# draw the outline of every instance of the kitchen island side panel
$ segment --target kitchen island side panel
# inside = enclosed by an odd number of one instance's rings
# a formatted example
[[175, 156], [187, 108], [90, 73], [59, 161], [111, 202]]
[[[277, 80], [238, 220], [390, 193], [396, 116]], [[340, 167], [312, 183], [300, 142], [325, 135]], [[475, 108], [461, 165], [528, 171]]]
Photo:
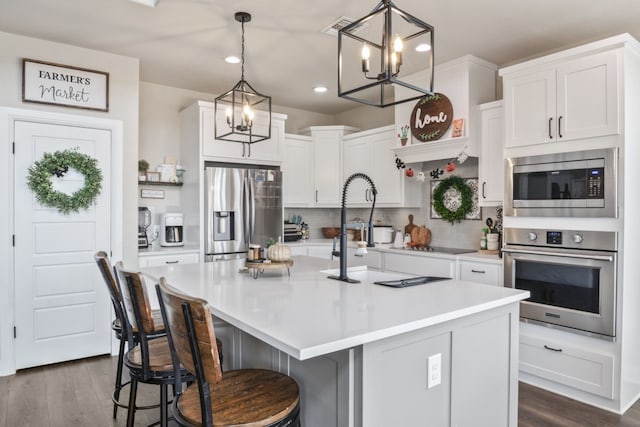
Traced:
[[[364, 426], [371, 427], [395, 425], [422, 425], [470, 427], [485, 426], [517, 426], [518, 303], [459, 319], [450, 323], [422, 329], [363, 345], [362, 417]], [[430, 359], [440, 355], [440, 384], [429, 384]]]

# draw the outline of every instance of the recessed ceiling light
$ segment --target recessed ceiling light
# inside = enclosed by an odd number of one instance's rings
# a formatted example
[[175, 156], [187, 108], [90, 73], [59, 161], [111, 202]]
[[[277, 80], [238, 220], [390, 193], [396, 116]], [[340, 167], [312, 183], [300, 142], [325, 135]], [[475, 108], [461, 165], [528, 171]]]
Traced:
[[238, 57], [234, 56], [229, 56], [225, 58], [225, 62], [232, 64], [236, 64], [240, 62], [240, 60]]
[[423, 43], [424, 44], [420, 44], [414, 49], [418, 52], [426, 52], [430, 50], [431, 50], [431, 46], [429, 44]]
[[325, 86], [315, 86], [313, 89], [314, 92], [319, 93], [324, 93], [328, 91], [328, 88]]
[[155, 8], [157, 5], [159, 1], [160, 0], [129, 0], [132, 2], [138, 3], [146, 6], [149, 7]]

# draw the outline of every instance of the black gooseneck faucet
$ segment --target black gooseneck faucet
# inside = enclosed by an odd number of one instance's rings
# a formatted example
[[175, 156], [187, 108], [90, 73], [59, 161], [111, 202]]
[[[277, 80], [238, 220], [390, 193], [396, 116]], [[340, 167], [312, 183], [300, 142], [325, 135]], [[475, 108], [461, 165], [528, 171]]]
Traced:
[[340, 271], [338, 276], [329, 276], [329, 278], [350, 283], [359, 283], [358, 280], [352, 279], [347, 276], [347, 234], [346, 232], [348, 227], [360, 227], [362, 224], [347, 224], [346, 217], [346, 205], [347, 191], [348, 187], [353, 180], [357, 178], [363, 179], [369, 183], [373, 196], [372, 205], [368, 225], [367, 247], [374, 247], [373, 228], [373, 213], [375, 206], [377, 191], [375, 185], [370, 177], [363, 173], [354, 173], [346, 179], [343, 188], [341, 210], [341, 224], [340, 245], [339, 252], [333, 251], [331, 255], [340, 257]]

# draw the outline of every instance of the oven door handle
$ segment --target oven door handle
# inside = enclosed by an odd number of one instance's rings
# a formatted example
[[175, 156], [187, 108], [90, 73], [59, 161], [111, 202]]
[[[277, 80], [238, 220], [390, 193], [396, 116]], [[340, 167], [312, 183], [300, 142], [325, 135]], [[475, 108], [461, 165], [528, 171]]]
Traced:
[[517, 249], [503, 248], [501, 252], [508, 253], [524, 254], [533, 255], [556, 256], [556, 257], [573, 258], [588, 259], [601, 261], [614, 262], [614, 257], [611, 255], [599, 255], [571, 254], [556, 252], [543, 252]]

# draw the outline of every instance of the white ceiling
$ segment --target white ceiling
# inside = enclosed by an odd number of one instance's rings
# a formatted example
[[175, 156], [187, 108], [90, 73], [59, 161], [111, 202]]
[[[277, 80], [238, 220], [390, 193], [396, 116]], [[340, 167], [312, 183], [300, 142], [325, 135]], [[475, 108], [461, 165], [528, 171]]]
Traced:
[[[232, 17], [237, 10], [253, 14], [253, 20], [245, 25], [246, 45], [246, 78], [256, 90], [271, 96], [273, 104], [332, 114], [361, 105], [337, 98], [337, 38], [322, 34], [321, 30], [340, 16], [358, 19], [370, 12], [377, 0], [161, 0], [155, 9], [124, 0], [0, 0], [0, 30], [139, 58], [141, 70], [140, 80], [214, 94], [228, 90], [240, 79], [240, 64], [226, 64], [223, 59], [232, 54], [239, 56], [241, 27]], [[554, 51], [626, 32], [640, 39], [640, 0], [394, 0], [397, 6], [434, 26], [436, 64], [470, 53], [501, 66]], [[330, 87], [326, 94], [314, 94], [311, 89], [320, 83]]]

